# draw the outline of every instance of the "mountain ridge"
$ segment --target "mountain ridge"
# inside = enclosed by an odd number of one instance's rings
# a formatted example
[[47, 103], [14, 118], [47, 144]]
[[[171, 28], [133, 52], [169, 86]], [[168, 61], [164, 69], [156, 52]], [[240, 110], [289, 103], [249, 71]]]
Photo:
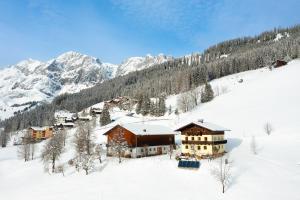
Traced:
[[[148, 55], [144, 57], [135, 57], [129, 58], [123, 62], [127, 65], [119, 65], [103, 62], [98, 58], [73, 51], [69, 51], [62, 54], [57, 57], [44, 62], [30, 58], [19, 62], [16, 64], [0, 70], [1, 77], [0, 78], [0, 90], [2, 97], [0, 100], [0, 119], [4, 119], [11, 116], [16, 112], [26, 110], [38, 102], [48, 102], [58, 95], [66, 93], [75, 93], [79, 91], [93, 86], [106, 80], [112, 79], [117, 76], [121, 76], [131, 72], [141, 70], [152, 66], [156, 64], [160, 64], [173, 57], [161, 55], [157, 56]], [[129, 60], [131, 62], [125, 62]]]

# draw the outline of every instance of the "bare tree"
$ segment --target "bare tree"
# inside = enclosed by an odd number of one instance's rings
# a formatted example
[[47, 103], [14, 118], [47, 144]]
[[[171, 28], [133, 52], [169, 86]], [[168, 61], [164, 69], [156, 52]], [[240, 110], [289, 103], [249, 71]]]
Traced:
[[218, 165], [212, 170], [212, 174], [215, 178], [220, 184], [222, 187], [222, 193], [224, 193], [227, 186], [229, 185], [231, 177], [231, 166], [232, 162], [229, 162], [227, 157], [225, 160], [222, 156], [218, 161]]
[[272, 124], [268, 122], [267, 123], [266, 122], [264, 126], [264, 130], [268, 136], [269, 135], [272, 133], [273, 129], [272, 125], [270, 125]]
[[29, 161], [30, 155], [30, 144], [28, 143], [23, 143], [22, 145], [18, 146], [18, 156], [20, 159], [24, 159], [25, 162]]
[[190, 96], [186, 93], [184, 93], [180, 95], [177, 98], [177, 104], [179, 108], [182, 112], [186, 112], [190, 110]]
[[188, 92], [189, 98], [189, 103], [191, 108], [189, 109], [196, 107], [199, 103], [201, 99], [201, 92], [199, 90], [195, 89], [193, 90], [192, 90]]
[[250, 145], [251, 150], [254, 155], [258, 154], [257, 153], [257, 145], [256, 141], [255, 136], [252, 136], [251, 142]]
[[74, 142], [76, 151], [79, 154], [81, 154], [85, 152], [89, 155], [90, 155], [93, 153], [93, 149], [95, 145], [94, 141], [94, 137], [93, 133], [91, 129], [91, 124], [89, 123], [79, 123], [78, 129], [77, 130], [75, 134]]
[[197, 148], [195, 144], [191, 144], [190, 146], [191, 146], [192, 155], [191, 155], [196, 161], [196, 158], [197, 154], [196, 154], [197, 152], [196, 148]]
[[7, 146], [7, 143], [9, 139], [9, 134], [8, 133], [4, 131], [0, 128], [0, 146], [4, 148], [5, 147]]
[[49, 165], [50, 162], [52, 166], [52, 173], [56, 172], [55, 171], [55, 164], [56, 162], [60, 157], [64, 149], [63, 146], [63, 144], [59, 135], [55, 134], [52, 138], [49, 139], [44, 147], [44, 148], [41, 155], [42, 160], [44, 163], [45, 168], [47, 168]]
[[104, 154], [104, 150], [102, 146], [102, 144], [97, 144], [95, 148], [94, 152], [96, 159], [98, 159], [101, 165], [102, 161], [102, 155]]
[[82, 168], [86, 173], [86, 175], [88, 175], [91, 169], [92, 170], [94, 167], [94, 162], [95, 158], [94, 155], [90, 155], [86, 153], [85, 152], [82, 156]]
[[129, 147], [124, 135], [124, 132], [120, 129], [118, 133], [114, 134], [108, 145], [113, 154], [118, 157], [119, 161], [120, 164], [122, 160], [121, 158], [123, 154], [127, 151]]
[[68, 137], [67, 132], [64, 128], [62, 129], [60, 129], [56, 131], [56, 134], [58, 134], [62, 141], [64, 147], [66, 145], [66, 141]]
[[173, 155], [174, 149], [174, 145], [172, 144], [170, 144], [168, 151], [169, 157], [171, 160]]
[[20, 159], [24, 159], [25, 162], [29, 161], [30, 157], [30, 143], [32, 142], [31, 140], [31, 136], [29, 132], [27, 131], [22, 138], [22, 146], [21, 144], [18, 148], [18, 156]]
[[33, 142], [30, 143], [30, 148], [31, 160], [35, 159], [34, 158], [35, 150], [35, 143]]
[[94, 154], [94, 149], [95, 145], [94, 141], [94, 137], [92, 133], [91, 127], [91, 123], [80, 123], [74, 137], [74, 141], [73, 142], [75, 147], [76, 153], [75, 157], [73, 160], [73, 164], [78, 172], [81, 169], [85, 170], [86, 174], [88, 174], [90, 169], [93, 168], [94, 164], [95, 155]]

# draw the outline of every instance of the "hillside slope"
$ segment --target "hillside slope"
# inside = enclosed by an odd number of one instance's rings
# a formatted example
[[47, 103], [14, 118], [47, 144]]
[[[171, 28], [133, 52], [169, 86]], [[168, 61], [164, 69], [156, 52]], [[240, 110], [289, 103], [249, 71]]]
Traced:
[[[158, 118], [137, 116], [128, 117], [124, 111], [116, 110], [110, 114], [116, 121], [105, 127], [97, 126], [94, 131], [97, 136], [97, 142], [102, 142], [106, 140], [102, 134], [109, 128], [118, 123], [145, 121], [144, 123], [163, 124], [174, 129], [186, 123], [200, 118], [223, 126], [230, 129], [226, 134], [228, 142], [226, 148], [233, 162], [231, 183], [225, 194], [221, 194], [221, 188], [211, 175], [210, 170], [216, 165], [216, 161], [201, 160], [201, 168], [197, 171], [178, 169], [176, 160], [171, 160], [166, 156], [160, 156], [137, 159], [129, 159], [119, 165], [114, 159], [109, 158], [90, 175], [85, 176], [84, 172], [78, 173], [72, 168], [68, 168], [64, 178], [60, 174], [52, 175], [44, 173], [42, 163], [38, 158], [27, 163], [17, 159], [17, 147], [10, 147], [0, 150], [0, 183], [1, 197], [11, 200], [20, 199], [35, 199], [43, 197], [43, 199], [79, 199], [117, 199], [143, 199], [147, 200], [160, 199], [191, 199], [200, 198], [208, 200], [222, 199], [227, 200], [241, 199], [246, 200], [264, 200], [299, 199], [298, 188], [300, 184], [300, 126], [299, 122], [300, 110], [300, 80], [298, 76], [300, 72], [300, 60], [294, 60], [286, 66], [270, 71], [265, 68], [241, 73], [217, 79], [211, 83], [216, 92], [217, 88], [225, 88], [222, 93], [209, 103], [202, 104], [190, 112], [182, 114], [177, 117], [173, 114]], [[72, 135], [76, 129], [71, 129], [67, 150], [60, 162], [66, 163], [72, 155]], [[250, 149], [250, 142], [253, 134], [256, 138], [259, 153], [255, 156]], [[270, 122], [275, 129], [269, 136], [264, 133], [263, 126], [266, 122]], [[176, 106], [176, 96], [170, 96], [167, 100], [168, 105]], [[243, 79], [243, 83], [238, 83], [239, 79]]]

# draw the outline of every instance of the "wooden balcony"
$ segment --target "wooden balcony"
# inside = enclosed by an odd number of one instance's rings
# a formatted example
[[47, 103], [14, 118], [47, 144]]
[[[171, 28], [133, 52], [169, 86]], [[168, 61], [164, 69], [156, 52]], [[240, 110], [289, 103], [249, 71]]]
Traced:
[[227, 142], [227, 140], [211, 141], [203, 141], [191, 140], [185, 141], [187, 140], [183, 140], [182, 143], [183, 144], [187, 144], [202, 145], [213, 145], [226, 144]]

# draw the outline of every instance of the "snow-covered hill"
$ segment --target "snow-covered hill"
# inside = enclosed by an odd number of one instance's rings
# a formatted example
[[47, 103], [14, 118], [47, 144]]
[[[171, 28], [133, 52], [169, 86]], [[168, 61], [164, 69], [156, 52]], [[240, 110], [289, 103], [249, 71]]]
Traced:
[[[212, 167], [216, 165], [218, 161], [201, 160], [201, 166], [199, 170], [186, 170], [177, 168], [177, 161], [171, 160], [166, 156], [159, 156], [137, 159], [129, 159], [119, 165], [113, 158], [107, 158], [102, 165], [98, 165], [90, 175], [86, 176], [83, 172], [77, 173], [75, 169], [66, 164], [73, 155], [72, 136], [76, 129], [70, 129], [66, 151], [59, 162], [65, 163], [67, 167], [64, 178], [61, 174], [49, 175], [43, 171], [43, 164], [39, 158], [26, 163], [17, 159], [17, 147], [11, 147], [0, 149], [0, 188], [2, 198], [11, 200], [20, 199], [34, 199], [41, 198], [50, 200], [55, 199], [85, 199], [89, 200], [96, 199], [143, 199], [147, 200], [160, 199], [173, 199], [177, 200], [199, 198], [209, 200], [221, 199], [226, 200], [235, 200], [239, 199], [248, 200], [264, 200], [299, 199], [300, 171], [300, 126], [299, 122], [300, 110], [300, 80], [298, 76], [300, 72], [300, 60], [294, 60], [286, 66], [270, 71], [266, 68], [245, 72], [224, 77], [211, 82], [214, 92], [220, 94], [209, 103], [201, 104], [190, 112], [181, 114], [177, 117], [174, 113], [157, 118], [153, 117], [143, 117], [138, 115], [126, 116], [126, 112], [116, 109], [110, 114], [115, 121], [105, 127], [96, 127], [94, 131], [97, 137], [97, 142], [102, 142], [106, 140], [102, 134], [109, 128], [119, 123], [140, 122], [165, 125], [175, 129], [188, 122], [201, 118], [207, 121], [215, 123], [230, 129], [225, 135], [227, 140], [226, 149], [229, 153], [232, 164], [230, 184], [225, 193], [221, 194], [221, 187], [211, 174]], [[275, 128], [271, 135], [264, 133], [263, 126], [268, 121]], [[257, 155], [253, 154], [250, 149], [251, 137], [255, 136], [257, 143]], [[169, 96], [166, 103], [175, 109], [177, 96]], [[238, 81], [243, 78], [242, 84]], [[42, 148], [42, 142], [38, 148]]]
[[154, 56], [148, 55], [144, 57], [133, 57], [129, 58], [120, 64], [117, 71], [116, 75], [119, 76], [125, 75], [131, 72], [136, 71], [137, 71], [148, 68], [154, 65], [163, 63], [167, 61], [173, 60], [173, 57], [164, 55], [162, 54], [157, 55], [159, 56]]

